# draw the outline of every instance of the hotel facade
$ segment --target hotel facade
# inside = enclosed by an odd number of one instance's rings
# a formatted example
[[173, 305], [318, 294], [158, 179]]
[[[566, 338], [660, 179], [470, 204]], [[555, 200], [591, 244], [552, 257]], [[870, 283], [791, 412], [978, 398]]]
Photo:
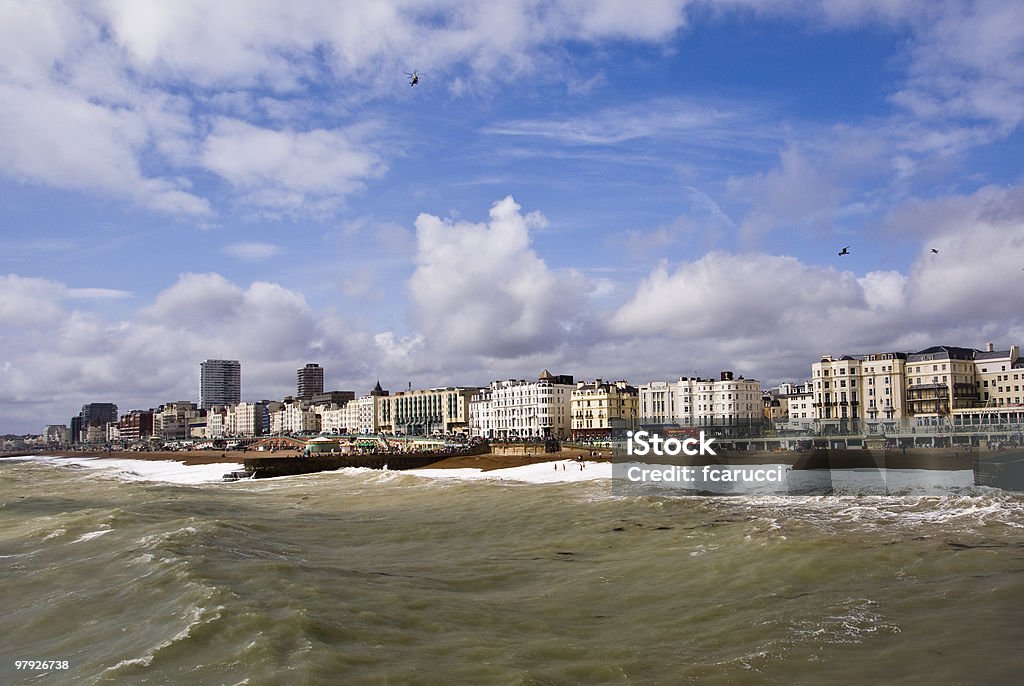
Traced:
[[820, 426], [848, 430], [864, 428], [869, 432], [891, 430], [909, 423], [924, 425], [949, 421], [955, 425], [978, 423], [978, 418], [1004, 408], [1024, 408], [1024, 365], [1018, 346], [1014, 345], [1005, 350], [996, 350], [990, 342], [985, 350], [941, 345], [927, 348], [915, 353], [891, 352], [862, 355], [824, 356], [812, 365], [815, 418]]
[[719, 380], [683, 377], [674, 382], [662, 381], [653, 381], [638, 387], [640, 423], [644, 425], [677, 425], [685, 427], [710, 426], [730, 427], [761, 425], [764, 415], [764, 406], [760, 382], [754, 379], [736, 378], [731, 371], [722, 371]]
[[381, 432], [406, 435], [421, 435], [426, 436], [440, 434], [467, 433], [469, 423], [469, 406], [472, 395], [479, 394], [480, 388], [454, 387], [400, 391], [391, 396], [382, 398], [379, 402], [378, 427]]
[[571, 393], [571, 436], [577, 439], [595, 439], [611, 438], [616, 430], [637, 429], [639, 416], [638, 390], [623, 380], [608, 383], [598, 378], [593, 382], [579, 382]]
[[469, 435], [490, 439], [505, 440], [519, 438], [537, 439], [554, 438], [567, 439], [571, 430], [571, 397], [575, 386], [572, 375], [554, 375], [545, 369], [536, 381], [520, 380], [495, 381], [472, 396], [469, 405]]

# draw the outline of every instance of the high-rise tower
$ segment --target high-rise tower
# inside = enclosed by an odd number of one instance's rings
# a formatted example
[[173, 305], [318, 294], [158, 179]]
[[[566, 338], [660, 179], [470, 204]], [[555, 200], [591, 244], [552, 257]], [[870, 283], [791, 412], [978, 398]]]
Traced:
[[215, 405], [234, 405], [240, 403], [240, 362], [236, 360], [222, 360], [210, 359], [201, 363], [200, 393], [200, 407], [206, 409]]
[[309, 400], [315, 396], [323, 393], [324, 383], [324, 370], [317, 363], [308, 363], [302, 368], [297, 371], [297, 392], [296, 396], [298, 399]]

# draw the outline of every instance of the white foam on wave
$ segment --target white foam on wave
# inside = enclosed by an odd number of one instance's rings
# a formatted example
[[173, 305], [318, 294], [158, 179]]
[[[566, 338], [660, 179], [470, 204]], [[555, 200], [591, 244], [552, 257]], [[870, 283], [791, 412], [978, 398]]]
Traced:
[[577, 462], [573, 460], [561, 460], [486, 471], [476, 468], [438, 469], [420, 469], [410, 470], [403, 473], [425, 478], [475, 480], [505, 480], [539, 484], [604, 480], [610, 480], [612, 476], [612, 464], [608, 462]]
[[186, 465], [182, 462], [166, 460], [145, 460], [118, 458], [32, 456], [27, 458], [15, 458], [22, 460], [26, 459], [63, 466], [78, 466], [102, 471], [111, 476], [129, 481], [154, 481], [189, 485], [222, 481], [225, 473], [242, 469], [243, 465], [236, 463], [218, 463], [199, 465]]
[[74, 543], [85, 542], [91, 540], [108, 533], [113, 529], [104, 529], [85, 533], [81, 535], [76, 539], [75, 539]]

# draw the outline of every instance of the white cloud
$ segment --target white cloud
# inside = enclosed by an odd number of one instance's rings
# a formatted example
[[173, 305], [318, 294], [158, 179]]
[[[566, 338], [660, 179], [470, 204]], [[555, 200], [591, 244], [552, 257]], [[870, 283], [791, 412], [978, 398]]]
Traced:
[[[282, 94], [307, 92], [312, 82], [333, 78], [346, 85], [345, 98], [354, 103], [394, 85], [392, 75], [414, 66], [427, 67], [438, 80], [467, 63], [472, 73], [452, 78], [481, 80], [514, 78], [518, 71], [533, 68], [539, 54], [566, 38], [593, 41], [616, 38], [661, 42], [685, 23], [682, 1], [648, 2], [637, 8], [616, 0], [534, 7], [527, 4], [482, 5], [454, 0], [410, 6], [402, 2], [314, 2], [297, 5], [269, 0], [209, 3], [190, 0], [168, 3], [145, 0], [112, 0], [91, 6], [7, 3], [1, 8], [0, 75], [4, 102], [11, 103], [0, 123], [18, 135], [5, 137], [10, 172], [40, 183], [132, 196], [148, 207], [191, 213], [206, 212], [205, 202], [169, 179], [139, 171], [151, 145], [177, 167], [188, 167], [202, 122], [192, 105], [234, 98], [230, 111], [251, 117], [261, 111], [283, 125], [275, 137], [258, 137], [278, 152], [284, 147], [314, 166], [309, 175], [299, 175], [278, 157], [261, 157], [250, 175], [217, 153], [243, 158], [247, 151], [237, 148], [240, 136], [255, 143], [259, 132], [221, 121], [202, 154], [207, 166], [233, 183], [252, 184], [255, 177], [281, 183], [262, 196], [274, 205], [298, 203], [309, 190], [342, 181], [339, 194], [352, 182], [384, 170], [379, 158], [353, 144], [352, 129], [294, 133], [295, 119], [313, 111], [307, 105], [257, 95], [267, 89]], [[336, 111], [351, 117], [348, 106], [335, 105]], [[314, 154], [323, 145], [324, 157]]]
[[979, 347], [990, 340], [1002, 346], [1024, 343], [1024, 190], [990, 187], [969, 195], [911, 204], [893, 216], [888, 230], [930, 221], [927, 241], [909, 269], [858, 273], [808, 264], [793, 256], [717, 251], [687, 262], [655, 265], [614, 312], [601, 313], [602, 299], [611, 295], [607, 281], [549, 267], [531, 246], [531, 233], [544, 223], [537, 213], [524, 214], [511, 197], [495, 203], [487, 223], [446, 221], [424, 213], [416, 222], [417, 268], [409, 283], [412, 330], [372, 332], [338, 312], [315, 310], [301, 293], [267, 281], [240, 285], [217, 274], [184, 274], [141, 308], [112, 320], [87, 309], [97, 296], [116, 297], [118, 292], [100, 288], [71, 288], [57, 281], [9, 274], [0, 278], [0, 414], [6, 425], [29, 431], [71, 414], [85, 401], [114, 401], [125, 409], [196, 396], [197, 363], [211, 356], [242, 360], [244, 397], [279, 397], [292, 391], [296, 366], [315, 359], [332, 373], [332, 386], [366, 390], [378, 377], [395, 387], [485, 383], [496, 378], [532, 376], [544, 367], [582, 377], [625, 377], [637, 383], [698, 372], [707, 376], [725, 368], [768, 382], [805, 378], [818, 355], [920, 349], [936, 343]]
[[[269, 210], [325, 212], [387, 171], [387, 147], [352, 122], [363, 116], [365, 103], [394, 87], [394, 74], [417, 67], [456, 92], [486, 92], [490, 84], [522, 78], [525, 72], [577, 88], [579, 79], [565, 70], [562, 47], [567, 40], [596, 44], [621, 40], [666, 45], [697, 15], [706, 19], [707, 5], [681, 0], [634, 2], [619, 0], [483, 4], [466, 0], [283, 3], [270, 0], [207, 2], [200, 1], [110, 0], [98, 4], [6, 3], [0, 10], [0, 166], [8, 176], [50, 186], [114, 195], [163, 212], [198, 215], [212, 212], [207, 188], [193, 188], [189, 178], [199, 168], [214, 172], [242, 193], [242, 201]], [[740, 0], [715, 4], [716, 13], [741, 9], [791, 17], [830, 30], [880, 23], [908, 30], [908, 72], [893, 101], [927, 127], [899, 116], [884, 126], [909, 132], [900, 143], [905, 153], [920, 145], [949, 154], [1006, 135], [1024, 119], [1024, 23], [1019, 2], [972, 3], [884, 0], [856, 3]], [[764, 131], [755, 131], [748, 113], [668, 101], [556, 121], [512, 121], [494, 126], [491, 131], [602, 145], [685, 134], [702, 145], [764, 147]], [[331, 126], [314, 123], [314, 82], [343, 86]], [[784, 160], [781, 179], [814, 177], [814, 163], [803, 177]], [[235, 117], [207, 121], [210, 106]], [[813, 223], [823, 223], [816, 208], [806, 208]], [[912, 169], [914, 156], [903, 155], [898, 162]], [[769, 171], [761, 185], [772, 185]]]
[[216, 274], [185, 274], [148, 304], [116, 322], [83, 309], [99, 289], [72, 289], [57, 281], [12, 275], [0, 276], [0, 366], [6, 369], [0, 389], [0, 414], [6, 427], [19, 426], [21, 430], [38, 430], [47, 423], [63, 421], [87, 401], [115, 401], [122, 410], [197, 397], [198, 365], [204, 358], [221, 357], [241, 360], [244, 398], [279, 397], [294, 390], [295, 368], [313, 358], [328, 369], [334, 387], [352, 386], [368, 374], [377, 357], [364, 355], [374, 344], [336, 314], [313, 312], [302, 295], [274, 283], [256, 282], [242, 287]]
[[850, 309], [864, 306], [865, 300], [853, 274], [840, 272], [834, 269], [809, 266], [792, 257], [757, 254], [734, 254], [712, 252], [693, 262], [681, 264], [671, 273], [666, 265], [657, 266], [639, 285], [633, 298], [613, 315], [608, 325], [612, 333], [624, 336], [668, 334], [694, 339], [738, 337], [759, 338], [769, 330], [792, 327], [804, 331], [816, 321], [827, 324]]
[[658, 265], [639, 283], [633, 297], [608, 318], [608, 332], [640, 359], [656, 360], [658, 351], [671, 350], [679, 368], [698, 364], [707, 373], [708, 360], [724, 369], [744, 360], [747, 373], [770, 379], [778, 375], [804, 377], [812, 358], [823, 353], [857, 354], [887, 350], [911, 350], [937, 344], [979, 346], [989, 339], [1004, 345], [1024, 342], [1016, 339], [1024, 328], [1024, 259], [1020, 257], [1024, 248], [1024, 193], [1018, 188], [985, 188], [971, 195], [914, 203], [893, 215], [890, 232], [906, 225], [928, 225], [928, 240], [907, 272], [872, 271], [860, 276], [852, 272], [809, 265], [793, 257], [752, 253], [732, 254], [717, 251], [673, 267]]
[[64, 313], [60, 302], [66, 290], [63, 285], [46, 279], [9, 274], [0, 277], [0, 321], [8, 332], [8, 336], [21, 329], [53, 324], [59, 321]]
[[363, 142], [370, 132], [366, 125], [333, 130], [316, 129], [308, 132], [280, 131], [258, 127], [239, 120], [220, 118], [215, 124], [211, 133], [203, 143], [201, 157], [203, 165], [243, 191], [248, 201], [273, 209], [298, 209], [311, 200], [332, 203], [362, 188], [365, 181], [381, 175], [385, 168], [384, 161]]
[[566, 118], [539, 120], [516, 120], [497, 123], [487, 128], [486, 133], [506, 135], [542, 137], [573, 144], [612, 145], [643, 138], [665, 139], [684, 136], [706, 145], [713, 143], [722, 147], [749, 145], [764, 134], [755, 129], [757, 114], [736, 103], [702, 103], [673, 99], [660, 99], [628, 106], [604, 109], [593, 114]]
[[140, 168], [139, 158], [153, 141], [153, 129], [138, 110], [96, 104], [84, 96], [69, 89], [57, 87], [27, 87], [0, 83], [0, 129], [5, 133], [0, 138], [0, 164], [9, 176], [64, 188], [99, 191], [134, 200], [142, 205], [163, 211], [200, 215], [210, 213], [207, 201], [183, 189], [181, 183], [166, 178], [147, 177]]
[[530, 231], [543, 225], [544, 219], [535, 212], [524, 216], [513, 199], [509, 197], [492, 205], [488, 224], [448, 221], [422, 213], [416, 220], [417, 242], [416, 270], [410, 280], [413, 320], [435, 347], [445, 350], [502, 357], [517, 356], [544, 349], [554, 348], [571, 338], [575, 324], [584, 311], [585, 280], [577, 272], [551, 270], [531, 247]]
[[915, 115], [928, 119], [957, 117], [993, 122], [1004, 134], [1016, 128], [1024, 119], [1024, 6], [1012, 0], [974, 3], [945, 3], [939, 13], [931, 12], [925, 15], [935, 21], [917, 22], [917, 40], [911, 51], [912, 61], [906, 86], [895, 97], [896, 102], [906, 105]]

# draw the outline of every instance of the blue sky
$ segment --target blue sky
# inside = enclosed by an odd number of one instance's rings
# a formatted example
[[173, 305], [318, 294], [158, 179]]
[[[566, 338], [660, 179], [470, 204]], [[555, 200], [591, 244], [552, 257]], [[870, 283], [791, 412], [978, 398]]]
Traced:
[[[243, 398], [280, 397], [294, 389], [295, 369], [312, 360], [326, 367], [326, 386], [366, 392], [378, 378], [393, 389], [533, 377], [543, 368], [584, 378], [626, 378], [635, 383], [728, 369], [772, 383], [803, 378], [820, 354], [1023, 341], [1024, 222], [1021, 161], [1024, 108], [1024, 8], [1017, 2], [832, 1], [466, 2], [265, 2], [4, 3], [0, 13], [0, 431], [29, 432], [68, 418], [85, 402], [117, 402], [123, 410], [197, 396], [199, 361], [223, 356], [243, 361]], [[403, 73], [415, 69], [423, 75], [414, 88]]]

